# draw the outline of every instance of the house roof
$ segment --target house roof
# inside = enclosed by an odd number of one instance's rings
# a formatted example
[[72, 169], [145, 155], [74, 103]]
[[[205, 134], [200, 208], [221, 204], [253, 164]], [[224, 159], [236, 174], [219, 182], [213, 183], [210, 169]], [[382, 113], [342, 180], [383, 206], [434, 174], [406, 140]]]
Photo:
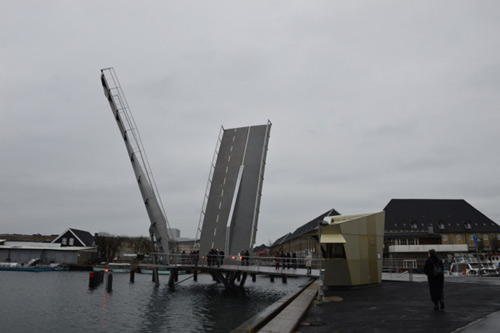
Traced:
[[288, 239], [288, 238], [291, 234], [292, 233], [287, 233], [287, 234], [277, 239], [272, 245], [273, 246], [278, 245], [282, 243]]
[[262, 245], [257, 246], [252, 249], [252, 252], [259, 252], [263, 250], [268, 248], [269, 247], [264, 244], [260, 244]]
[[430, 226], [432, 231], [436, 233], [467, 232], [471, 233], [478, 232], [500, 232], [500, 226], [479, 211], [463, 199], [393, 199], [384, 207], [385, 215], [385, 229], [386, 233], [393, 232], [428, 232]]
[[56, 238], [51, 243], [55, 243], [68, 232], [72, 233], [84, 246], [93, 246], [94, 241], [94, 237], [90, 232], [77, 229], [69, 228], [63, 232]]
[[318, 228], [319, 223], [322, 222], [325, 217], [329, 216], [340, 215], [334, 208], [329, 210], [310, 221], [296, 229], [293, 233], [289, 233], [283, 236], [274, 242], [272, 246], [278, 245], [286, 241], [293, 239], [309, 232]]

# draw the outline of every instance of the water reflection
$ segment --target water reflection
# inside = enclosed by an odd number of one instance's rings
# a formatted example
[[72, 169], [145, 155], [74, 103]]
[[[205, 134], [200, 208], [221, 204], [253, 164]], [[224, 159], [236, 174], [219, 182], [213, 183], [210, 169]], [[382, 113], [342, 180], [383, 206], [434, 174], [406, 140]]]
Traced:
[[165, 286], [155, 288], [151, 290], [149, 300], [143, 316], [140, 332], [155, 332], [174, 331], [197, 332], [201, 331], [220, 332], [225, 332], [229, 331], [277, 300], [289, 291], [291, 286], [274, 285], [281, 287], [274, 290], [268, 281], [250, 288], [241, 288], [227, 289], [221, 284], [215, 284], [206, 276], [204, 281], [178, 285], [174, 292]]
[[113, 293], [107, 293], [103, 285], [92, 290], [88, 289], [88, 272], [52, 272], [31, 274], [24, 272], [0, 272], [0, 304], [4, 306], [0, 312], [1, 332], [22, 332], [29, 331], [36, 327], [43, 327], [45, 331], [70, 331], [77, 332], [88, 331], [111, 332], [228, 332], [246, 320], [300, 285], [302, 281], [290, 279], [288, 284], [270, 283], [268, 278], [258, 277], [256, 283], [248, 281], [244, 289], [226, 290], [222, 284], [214, 284], [211, 277], [203, 274], [198, 276], [198, 283], [191, 280], [180, 283], [173, 292], [166, 285], [167, 279], [160, 279], [161, 285], [156, 287], [151, 281], [151, 276], [137, 275], [134, 284], [130, 284], [127, 276], [118, 275], [114, 276]]
[[170, 293], [167, 289], [157, 286], [152, 287], [149, 301], [145, 311], [143, 313], [144, 318], [141, 322], [141, 326], [139, 332], [159, 332], [163, 331], [164, 324], [166, 321], [166, 316], [168, 316], [168, 306], [170, 298]]

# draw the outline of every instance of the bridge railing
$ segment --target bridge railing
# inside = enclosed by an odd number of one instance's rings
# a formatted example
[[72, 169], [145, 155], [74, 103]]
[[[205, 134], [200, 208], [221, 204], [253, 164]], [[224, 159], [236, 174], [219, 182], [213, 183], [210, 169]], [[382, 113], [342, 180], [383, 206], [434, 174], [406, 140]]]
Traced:
[[396, 259], [392, 258], [383, 258], [382, 271], [385, 273], [406, 273], [410, 271], [410, 270], [414, 273], [419, 273], [423, 272], [423, 268], [425, 264], [425, 259], [397, 258]]
[[[243, 266], [272, 267], [278, 267], [281, 269], [306, 268], [306, 258], [304, 257], [291, 258], [285, 257], [280, 257], [277, 265], [277, 258], [269, 256], [251, 256], [225, 255], [223, 256], [219, 255], [215, 256], [192, 254], [169, 254], [168, 256], [170, 265], [183, 266], [181, 265], [207, 267], [224, 265]], [[163, 265], [165, 256], [165, 254], [157, 253], [158, 265]], [[319, 268], [319, 258], [312, 258], [312, 268], [315, 269]]]

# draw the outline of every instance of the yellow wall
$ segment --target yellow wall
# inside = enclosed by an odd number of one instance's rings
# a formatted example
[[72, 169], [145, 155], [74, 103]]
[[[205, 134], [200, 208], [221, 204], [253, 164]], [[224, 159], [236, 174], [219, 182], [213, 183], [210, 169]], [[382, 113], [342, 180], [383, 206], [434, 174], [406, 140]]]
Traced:
[[344, 246], [346, 256], [345, 260], [341, 258], [325, 259], [322, 262], [322, 266], [325, 270], [324, 286], [351, 286], [377, 283], [381, 283], [385, 214], [383, 211], [378, 213], [357, 215], [327, 217], [330, 225], [321, 227], [321, 234], [342, 234], [346, 242]]

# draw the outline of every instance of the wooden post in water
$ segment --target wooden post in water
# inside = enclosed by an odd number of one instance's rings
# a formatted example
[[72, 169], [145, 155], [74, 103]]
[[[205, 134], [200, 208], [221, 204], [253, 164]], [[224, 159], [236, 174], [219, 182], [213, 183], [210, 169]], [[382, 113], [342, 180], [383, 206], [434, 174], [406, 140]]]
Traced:
[[135, 279], [135, 271], [132, 269], [130, 272], [130, 283], [134, 283]]
[[96, 287], [96, 279], [95, 272], [91, 272], [89, 275], [89, 288], [93, 288]]
[[251, 274], [252, 278], [252, 282], [256, 282], [256, 274], [254, 273]]
[[274, 282], [274, 275], [270, 275], [270, 282]]
[[109, 272], [107, 277], [107, 281], [106, 288], [107, 292], [111, 292], [112, 290], [113, 278], [113, 274], [110, 272]]
[[193, 277], [193, 279], [196, 283], [198, 280], [198, 274], [197, 270], [194, 270]]
[[159, 284], [159, 279], [158, 268], [156, 267], [154, 267], [152, 273], [153, 277], [153, 281], [154, 281], [156, 286], [159, 286], [160, 282]]
[[282, 277], [282, 281], [283, 283], [287, 283], [287, 276], [283, 274]]

